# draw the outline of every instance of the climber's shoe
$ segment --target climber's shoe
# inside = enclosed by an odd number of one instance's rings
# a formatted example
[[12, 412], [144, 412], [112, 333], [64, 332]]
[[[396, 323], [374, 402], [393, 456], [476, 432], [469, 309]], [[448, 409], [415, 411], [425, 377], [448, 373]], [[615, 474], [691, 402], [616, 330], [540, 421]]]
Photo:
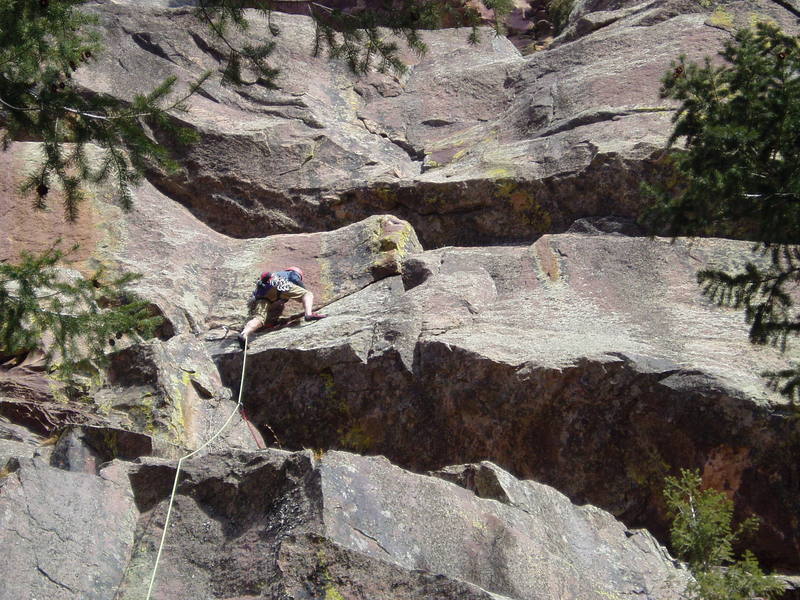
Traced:
[[245, 336], [240, 333], [237, 336], [237, 340], [239, 345], [242, 350], [244, 350], [245, 346], [246, 340]]
[[326, 317], [327, 317], [327, 315], [319, 313], [311, 313], [309, 314], [304, 316], [304, 320], [307, 321], [314, 321], [322, 319]]

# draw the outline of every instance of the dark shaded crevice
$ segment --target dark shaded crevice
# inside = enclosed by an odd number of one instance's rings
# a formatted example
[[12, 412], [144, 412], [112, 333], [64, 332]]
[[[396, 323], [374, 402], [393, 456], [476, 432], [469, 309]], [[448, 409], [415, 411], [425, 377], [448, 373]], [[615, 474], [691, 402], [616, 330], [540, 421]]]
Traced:
[[312, 117], [292, 115], [288, 115], [278, 110], [261, 110], [260, 113], [271, 117], [279, 117], [291, 121], [300, 121], [302, 124], [311, 129], [325, 129], [325, 125]]
[[384, 553], [391, 557], [392, 555], [380, 542], [377, 538], [367, 533], [361, 529], [357, 527], [352, 527], [352, 529], [364, 537], [370, 540], [376, 544]]
[[366, 131], [373, 135], [375, 135], [388, 141], [396, 146], [405, 152], [413, 162], [421, 162], [424, 158], [424, 151], [417, 149], [412, 145], [406, 141], [392, 138], [387, 134], [383, 132], [376, 132], [371, 130], [367, 124], [365, 119], [361, 117], [358, 117]]
[[429, 126], [435, 128], [447, 126], [454, 124], [454, 122], [440, 119], [431, 119], [420, 122], [423, 125]]
[[293, 98], [284, 100], [271, 98], [269, 99], [260, 98], [242, 89], [236, 88], [234, 91], [242, 97], [256, 104], [267, 107], [292, 107], [304, 109], [309, 108], [308, 104], [299, 98]]
[[189, 35], [201, 51], [211, 56], [220, 63], [224, 63], [227, 59], [224, 53], [215, 48], [211, 45], [202, 37], [193, 31], [189, 31]]
[[300, 99], [283, 100], [261, 98], [254, 94], [250, 94], [245, 90], [237, 87], [234, 91], [241, 97], [257, 107], [257, 112], [264, 115], [277, 117], [288, 120], [296, 120], [301, 122], [309, 128], [319, 130], [327, 128], [324, 124], [310, 115], [294, 113], [290, 114], [279, 109], [283, 107], [290, 108], [296, 108], [301, 110], [308, 109], [308, 105]]
[[392, 139], [387, 136], [382, 136], [389, 140], [390, 142], [406, 152], [411, 160], [415, 162], [421, 162], [424, 158], [425, 154], [423, 150], [416, 149], [413, 145], [403, 140]]
[[800, 9], [787, 0], [771, 0], [776, 4], [777, 4], [789, 12], [793, 15], [798, 18], [798, 22], [800, 22]]
[[136, 44], [144, 50], [168, 61], [177, 66], [177, 64], [158, 43], [153, 42], [151, 38], [151, 34], [148, 32], [131, 33], [131, 38]]
[[197, 89], [196, 93], [201, 96], [217, 104], [221, 104], [220, 100], [214, 96], [204, 88], [202, 87]]
[[311, 129], [321, 130], [327, 128], [324, 124], [311, 117], [305, 116], [290, 116], [276, 110], [262, 110], [261, 113], [270, 116], [274, 116], [289, 120], [298, 120]]
[[37, 569], [41, 574], [45, 576], [46, 579], [59, 588], [67, 591], [74, 595], [76, 591], [68, 586], [52, 578], [42, 567], [37, 564]]
[[651, 107], [653, 108], [632, 109], [613, 111], [599, 111], [581, 115], [567, 120], [557, 125], [542, 130], [535, 138], [541, 138], [550, 136], [580, 127], [640, 114], [667, 112], [674, 112], [676, 109], [672, 107]]

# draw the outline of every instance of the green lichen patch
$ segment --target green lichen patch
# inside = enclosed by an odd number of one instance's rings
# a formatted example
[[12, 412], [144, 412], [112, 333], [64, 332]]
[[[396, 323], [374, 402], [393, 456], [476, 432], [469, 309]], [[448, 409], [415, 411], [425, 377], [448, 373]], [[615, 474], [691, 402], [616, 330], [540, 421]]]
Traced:
[[327, 582], [325, 589], [325, 600], [345, 600], [344, 596], [337, 590], [333, 583]]
[[550, 230], [552, 225], [552, 216], [550, 212], [540, 205], [532, 191], [523, 187], [517, 182], [513, 180], [503, 180], [495, 182], [495, 198], [507, 203], [524, 224], [539, 232], [546, 232]]
[[373, 190], [373, 194], [380, 200], [382, 205], [386, 208], [391, 208], [397, 204], [397, 192], [393, 189], [389, 187], [378, 187]]
[[707, 21], [709, 25], [731, 31], [734, 27], [734, 19], [733, 15], [721, 6], [717, 6]]
[[376, 279], [401, 273], [402, 262], [409, 252], [421, 249], [413, 227], [408, 223], [390, 216], [385, 216], [377, 224], [372, 235], [371, 246], [375, 256], [370, 268], [372, 274]]
[[354, 424], [340, 439], [341, 447], [346, 450], [350, 450], [357, 453], [362, 454], [370, 451], [375, 445], [374, 439], [362, 424]]
[[152, 393], [148, 392], [143, 395], [137, 404], [129, 407], [126, 411], [134, 426], [137, 430], [152, 434], [156, 433], [156, 426], [155, 403]]
[[512, 177], [514, 174], [512, 170], [506, 167], [496, 166], [498, 167], [489, 168], [486, 172], [486, 178], [495, 180], [502, 179]]

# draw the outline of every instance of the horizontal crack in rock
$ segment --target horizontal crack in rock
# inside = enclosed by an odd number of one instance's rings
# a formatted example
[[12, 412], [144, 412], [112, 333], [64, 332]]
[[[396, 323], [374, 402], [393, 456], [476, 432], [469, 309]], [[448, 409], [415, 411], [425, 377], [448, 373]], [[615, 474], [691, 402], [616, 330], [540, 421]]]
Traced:
[[582, 114], [569, 119], [557, 125], [542, 130], [535, 138], [541, 138], [550, 136], [580, 127], [606, 121], [611, 121], [618, 117], [625, 117], [640, 114], [645, 114], [667, 112], [674, 112], [676, 108], [670, 107], [653, 107], [649, 108], [636, 108], [613, 111], [600, 111]]

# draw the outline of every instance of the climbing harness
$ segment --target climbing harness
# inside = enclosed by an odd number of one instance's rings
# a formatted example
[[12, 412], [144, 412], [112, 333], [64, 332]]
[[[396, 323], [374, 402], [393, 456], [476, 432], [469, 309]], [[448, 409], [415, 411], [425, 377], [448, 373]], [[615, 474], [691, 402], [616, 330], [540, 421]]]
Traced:
[[245, 346], [243, 354], [243, 361], [239, 392], [237, 405], [217, 432], [202, 445], [188, 454], [179, 458], [169, 502], [163, 530], [155, 562], [149, 584], [146, 600], [150, 600], [152, 591], [164, 544], [169, 525], [170, 518], [179, 479], [182, 462], [197, 454], [220, 436], [236, 414], [242, 410], [242, 398], [247, 356], [247, 338], [245, 338]]

